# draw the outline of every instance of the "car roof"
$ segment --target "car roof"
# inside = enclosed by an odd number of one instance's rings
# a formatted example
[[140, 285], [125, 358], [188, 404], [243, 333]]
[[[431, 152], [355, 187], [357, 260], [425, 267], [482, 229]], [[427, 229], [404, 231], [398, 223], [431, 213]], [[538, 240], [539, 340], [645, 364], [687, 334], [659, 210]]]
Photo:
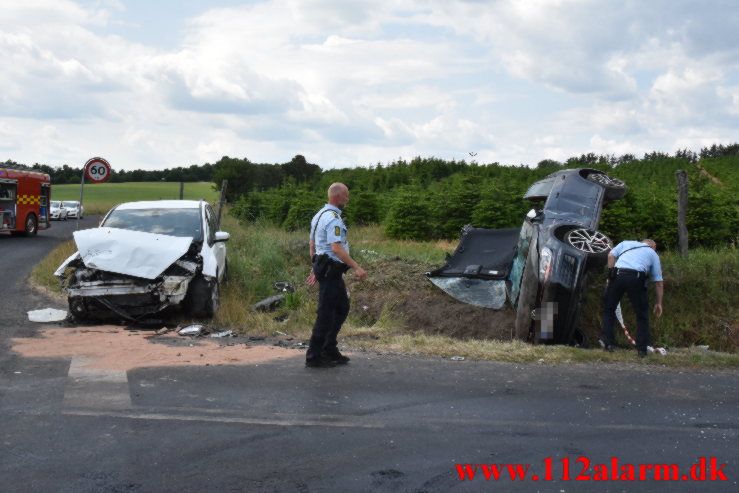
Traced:
[[192, 200], [160, 200], [158, 201], [143, 201], [129, 202], [120, 204], [115, 208], [118, 210], [145, 209], [195, 209], [199, 208], [200, 201]]

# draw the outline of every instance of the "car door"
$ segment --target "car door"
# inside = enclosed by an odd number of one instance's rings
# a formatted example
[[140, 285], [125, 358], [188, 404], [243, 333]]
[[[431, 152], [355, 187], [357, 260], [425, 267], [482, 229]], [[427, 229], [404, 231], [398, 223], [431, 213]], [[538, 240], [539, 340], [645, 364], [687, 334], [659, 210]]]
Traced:
[[496, 229], [475, 228], [467, 225], [463, 230], [460, 242], [453, 254], [447, 257], [445, 265], [433, 271], [426, 273], [426, 277], [435, 285], [459, 301], [486, 308], [501, 309], [506, 299], [506, 285], [520, 235], [520, 228]]
[[215, 242], [215, 235], [218, 229], [216, 217], [212, 208], [209, 204], [205, 204], [206, 239], [207, 247], [215, 258], [219, 280], [221, 280], [225, 271], [226, 257], [226, 246], [224, 241]]

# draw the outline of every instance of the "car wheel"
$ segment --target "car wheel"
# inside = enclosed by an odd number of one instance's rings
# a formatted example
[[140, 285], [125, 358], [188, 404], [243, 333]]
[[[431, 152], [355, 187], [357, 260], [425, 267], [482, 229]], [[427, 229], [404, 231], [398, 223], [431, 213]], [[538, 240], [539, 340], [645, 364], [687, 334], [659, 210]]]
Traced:
[[217, 280], [212, 282], [207, 281], [201, 274], [191, 281], [188, 291], [184, 301], [187, 312], [194, 317], [205, 317], [210, 318], [217, 312], [219, 304], [219, 284]]
[[626, 194], [627, 187], [622, 180], [612, 177], [604, 173], [599, 173], [596, 172], [588, 174], [586, 179], [601, 186], [605, 189], [605, 198], [608, 200], [616, 200], [621, 198]]
[[36, 235], [37, 231], [37, 222], [35, 214], [30, 214], [26, 217], [25, 224], [25, 228], [24, 232], [25, 236], [32, 236]]
[[599, 264], [606, 260], [608, 253], [613, 249], [613, 243], [606, 235], [598, 231], [594, 231], [583, 229], [574, 229], [566, 233], [565, 238], [566, 243], [574, 248], [586, 253], [588, 256], [588, 264], [592, 266]]
[[68, 300], [69, 311], [73, 318], [78, 321], [85, 321], [89, 319], [89, 312], [86, 304], [83, 298], [79, 297], [69, 297]]

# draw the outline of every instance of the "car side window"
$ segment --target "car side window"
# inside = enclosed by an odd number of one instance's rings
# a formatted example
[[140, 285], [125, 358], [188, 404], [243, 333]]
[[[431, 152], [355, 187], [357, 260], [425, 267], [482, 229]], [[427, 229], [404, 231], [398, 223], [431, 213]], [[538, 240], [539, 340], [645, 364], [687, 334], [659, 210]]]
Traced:
[[215, 215], [210, 205], [206, 203], [205, 207], [205, 211], [207, 226], [207, 240], [210, 246], [215, 242], [215, 233], [217, 229], [216, 220]]

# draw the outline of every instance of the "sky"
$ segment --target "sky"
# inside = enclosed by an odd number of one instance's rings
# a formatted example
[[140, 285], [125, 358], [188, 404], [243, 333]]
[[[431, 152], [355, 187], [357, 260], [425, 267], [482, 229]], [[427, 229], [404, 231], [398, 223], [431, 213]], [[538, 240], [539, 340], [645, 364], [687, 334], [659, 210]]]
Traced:
[[324, 169], [385, 164], [419, 156], [471, 162], [534, 166], [543, 159], [563, 160], [586, 153], [641, 156], [649, 151], [669, 152], [739, 142], [739, 3], [734, 0], [367, 0], [0, 0], [0, 161], [80, 167], [92, 156], [105, 157], [114, 169], [160, 169], [216, 162], [224, 155], [260, 163], [284, 163], [299, 153]]

